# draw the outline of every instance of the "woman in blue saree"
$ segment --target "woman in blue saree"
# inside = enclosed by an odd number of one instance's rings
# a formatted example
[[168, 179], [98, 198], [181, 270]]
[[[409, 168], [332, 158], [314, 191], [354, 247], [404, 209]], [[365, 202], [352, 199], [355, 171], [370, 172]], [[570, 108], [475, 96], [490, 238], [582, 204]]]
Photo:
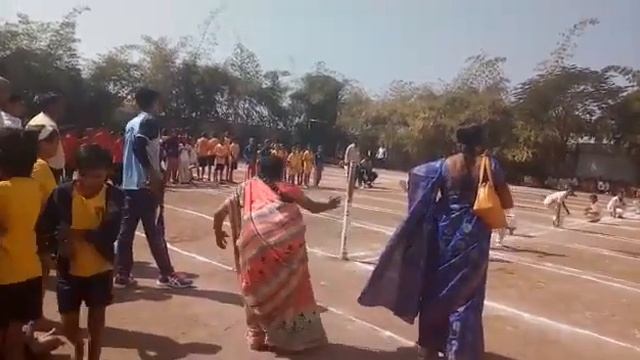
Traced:
[[[481, 157], [484, 153], [484, 129], [480, 124], [457, 129], [456, 137], [462, 148], [461, 152], [445, 159], [424, 164], [410, 170], [408, 186], [409, 211], [407, 216], [391, 238], [358, 301], [365, 306], [383, 306], [408, 323], [413, 323], [419, 316], [419, 338], [420, 354], [423, 359], [439, 359], [442, 355], [449, 360], [480, 360], [484, 353], [484, 344], [482, 318], [488, 268], [491, 231], [472, 211], [477, 190]], [[496, 160], [492, 159], [491, 164], [494, 185], [504, 209], [513, 208], [513, 201], [503, 173]]]

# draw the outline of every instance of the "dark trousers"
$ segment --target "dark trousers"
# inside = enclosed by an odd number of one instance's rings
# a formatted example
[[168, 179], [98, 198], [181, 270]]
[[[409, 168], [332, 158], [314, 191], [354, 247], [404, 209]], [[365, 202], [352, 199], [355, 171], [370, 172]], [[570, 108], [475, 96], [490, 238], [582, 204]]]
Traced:
[[162, 218], [162, 214], [159, 215], [159, 205], [157, 200], [149, 190], [145, 189], [138, 190], [125, 190], [125, 201], [124, 214], [120, 231], [117, 242], [117, 271], [120, 276], [129, 276], [131, 272], [133, 264], [133, 241], [138, 224], [141, 221], [152, 254], [162, 276], [166, 276], [171, 275], [174, 271], [169, 255], [166, 241], [164, 235], [164, 222]]

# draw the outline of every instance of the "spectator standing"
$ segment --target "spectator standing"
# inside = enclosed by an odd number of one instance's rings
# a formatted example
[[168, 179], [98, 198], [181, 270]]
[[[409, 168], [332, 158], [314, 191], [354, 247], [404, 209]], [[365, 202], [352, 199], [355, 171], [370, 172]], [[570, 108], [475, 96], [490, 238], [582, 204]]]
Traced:
[[69, 180], [71, 179], [76, 169], [75, 155], [78, 150], [80, 146], [80, 140], [77, 135], [75, 131], [68, 131], [62, 139], [62, 146], [64, 151], [65, 157], [65, 178]]
[[160, 275], [157, 280], [157, 285], [162, 287], [179, 288], [186, 288], [192, 286], [192, 282], [175, 273], [170, 259], [164, 234], [162, 208], [164, 196], [164, 183], [160, 163], [160, 125], [154, 115], [160, 112], [160, 94], [154, 90], [142, 88], [135, 95], [136, 102], [141, 112], [126, 125], [124, 141], [123, 182], [122, 188], [125, 192], [125, 205], [123, 219], [117, 243], [117, 273], [115, 279], [115, 285], [119, 287], [127, 287], [136, 283], [131, 274], [133, 263], [133, 241], [138, 224], [141, 220], [152, 255], [160, 271]]
[[230, 160], [227, 180], [232, 183], [234, 182], [233, 172], [238, 169], [238, 163], [240, 156], [240, 146], [235, 138], [231, 140], [230, 149]]
[[[205, 176], [205, 172], [208, 166], [208, 157], [207, 159], [209, 149], [208, 142], [207, 134], [202, 132], [201, 137], [197, 139], [195, 146], [195, 151], [197, 155], [197, 176], [199, 180], [204, 180]], [[211, 179], [211, 172], [209, 167], [208, 181], [212, 180]]]
[[22, 128], [22, 122], [18, 116], [11, 114], [10, 108], [12, 95], [11, 94], [11, 83], [6, 79], [0, 76], [0, 127]]
[[256, 175], [257, 157], [257, 153], [258, 151], [256, 143], [255, 138], [251, 137], [248, 144], [243, 151], [243, 156], [244, 160], [247, 164], [247, 174], [246, 178], [249, 179]]
[[4, 126], [7, 127], [18, 128], [22, 128], [23, 118], [25, 114], [27, 109], [23, 99], [20, 95], [12, 94], [9, 98], [5, 107], [6, 110], [4, 114]]
[[382, 142], [376, 152], [376, 166], [379, 167], [383, 167], [385, 166], [388, 155], [387, 149], [383, 142]]
[[318, 146], [317, 150], [315, 154], [315, 161], [314, 159], [315, 164], [314, 185], [315, 187], [319, 187], [320, 181], [321, 181], [324, 168], [325, 161], [325, 157], [324, 153], [323, 146]]

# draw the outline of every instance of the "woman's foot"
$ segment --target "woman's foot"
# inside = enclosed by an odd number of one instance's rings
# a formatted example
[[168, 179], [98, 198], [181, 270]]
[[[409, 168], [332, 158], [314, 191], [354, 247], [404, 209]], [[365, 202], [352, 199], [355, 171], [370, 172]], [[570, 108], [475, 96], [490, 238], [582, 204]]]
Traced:
[[437, 360], [441, 359], [441, 358], [438, 351], [435, 351], [424, 348], [419, 348], [418, 360]]

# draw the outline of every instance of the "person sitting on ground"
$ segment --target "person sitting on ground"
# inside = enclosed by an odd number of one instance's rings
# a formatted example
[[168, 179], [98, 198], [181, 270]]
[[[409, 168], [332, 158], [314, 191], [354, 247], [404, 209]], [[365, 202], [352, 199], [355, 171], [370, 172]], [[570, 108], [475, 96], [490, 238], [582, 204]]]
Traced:
[[[299, 187], [281, 181], [283, 162], [276, 156], [261, 158], [258, 176], [245, 181], [235, 191], [215, 212], [213, 224], [217, 246], [224, 250], [227, 246], [227, 235], [223, 230], [223, 223], [228, 215], [231, 227], [231, 242], [234, 249], [236, 269], [238, 273], [247, 316], [247, 338], [251, 350], [297, 352], [327, 344], [327, 338], [319, 313], [319, 308], [315, 300], [309, 273], [304, 221], [299, 206], [315, 214], [338, 208], [340, 198], [332, 198], [325, 202], [317, 202], [308, 198]], [[240, 219], [248, 219], [244, 224]]]
[[596, 222], [600, 221], [601, 217], [601, 209], [599, 204], [598, 203], [599, 200], [597, 195], [595, 194], [591, 194], [589, 198], [590, 200], [590, 204], [586, 209], [585, 207], [584, 213], [585, 217], [591, 222]]
[[620, 191], [619, 193], [610, 200], [607, 206], [607, 210], [610, 214], [611, 217], [616, 218], [623, 218], [624, 213], [626, 206], [624, 199], [624, 192]]
[[569, 196], [576, 196], [572, 188], [570, 186], [567, 190], [563, 191], [559, 191], [549, 195], [544, 199], [543, 203], [548, 209], [552, 210], [554, 215], [553, 220], [553, 227], [561, 227], [563, 222], [562, 211], [561, 211], [563, 207], [567, 215], [570, 215], [570, 212], [565, 202]]
[[82, 146], [77, 153], [78, 179], [58, 186], [49, 198], [36, 227], [38, 240], [52, 245], [52, 254], [57, 257], [57, 290], [58, 308], [61, 315], [64, 335], [75, 348], [75, 359], [84, 359], [84, 342], [80, 327], [80, 309], [83, 302], [88, 307], [89, 359], [96, 360], [100, 359], [105, 321], [106, 307], [112, 303], [112, 278], [114, 257], [114, 244], [117, 238], [123, 216], [124, 194], [120, 189], [106, 182], [112, 168], [112, 158], [110, 153], [96, 144]]
[[357, 177], [359, 187], [367, 186], [369, 188], [373, 188], [373, 182], [377, 179], [378, 175], [373, 169], [373, 164], [370, 156], [366, 155], [361, 161], [357, 169]]

